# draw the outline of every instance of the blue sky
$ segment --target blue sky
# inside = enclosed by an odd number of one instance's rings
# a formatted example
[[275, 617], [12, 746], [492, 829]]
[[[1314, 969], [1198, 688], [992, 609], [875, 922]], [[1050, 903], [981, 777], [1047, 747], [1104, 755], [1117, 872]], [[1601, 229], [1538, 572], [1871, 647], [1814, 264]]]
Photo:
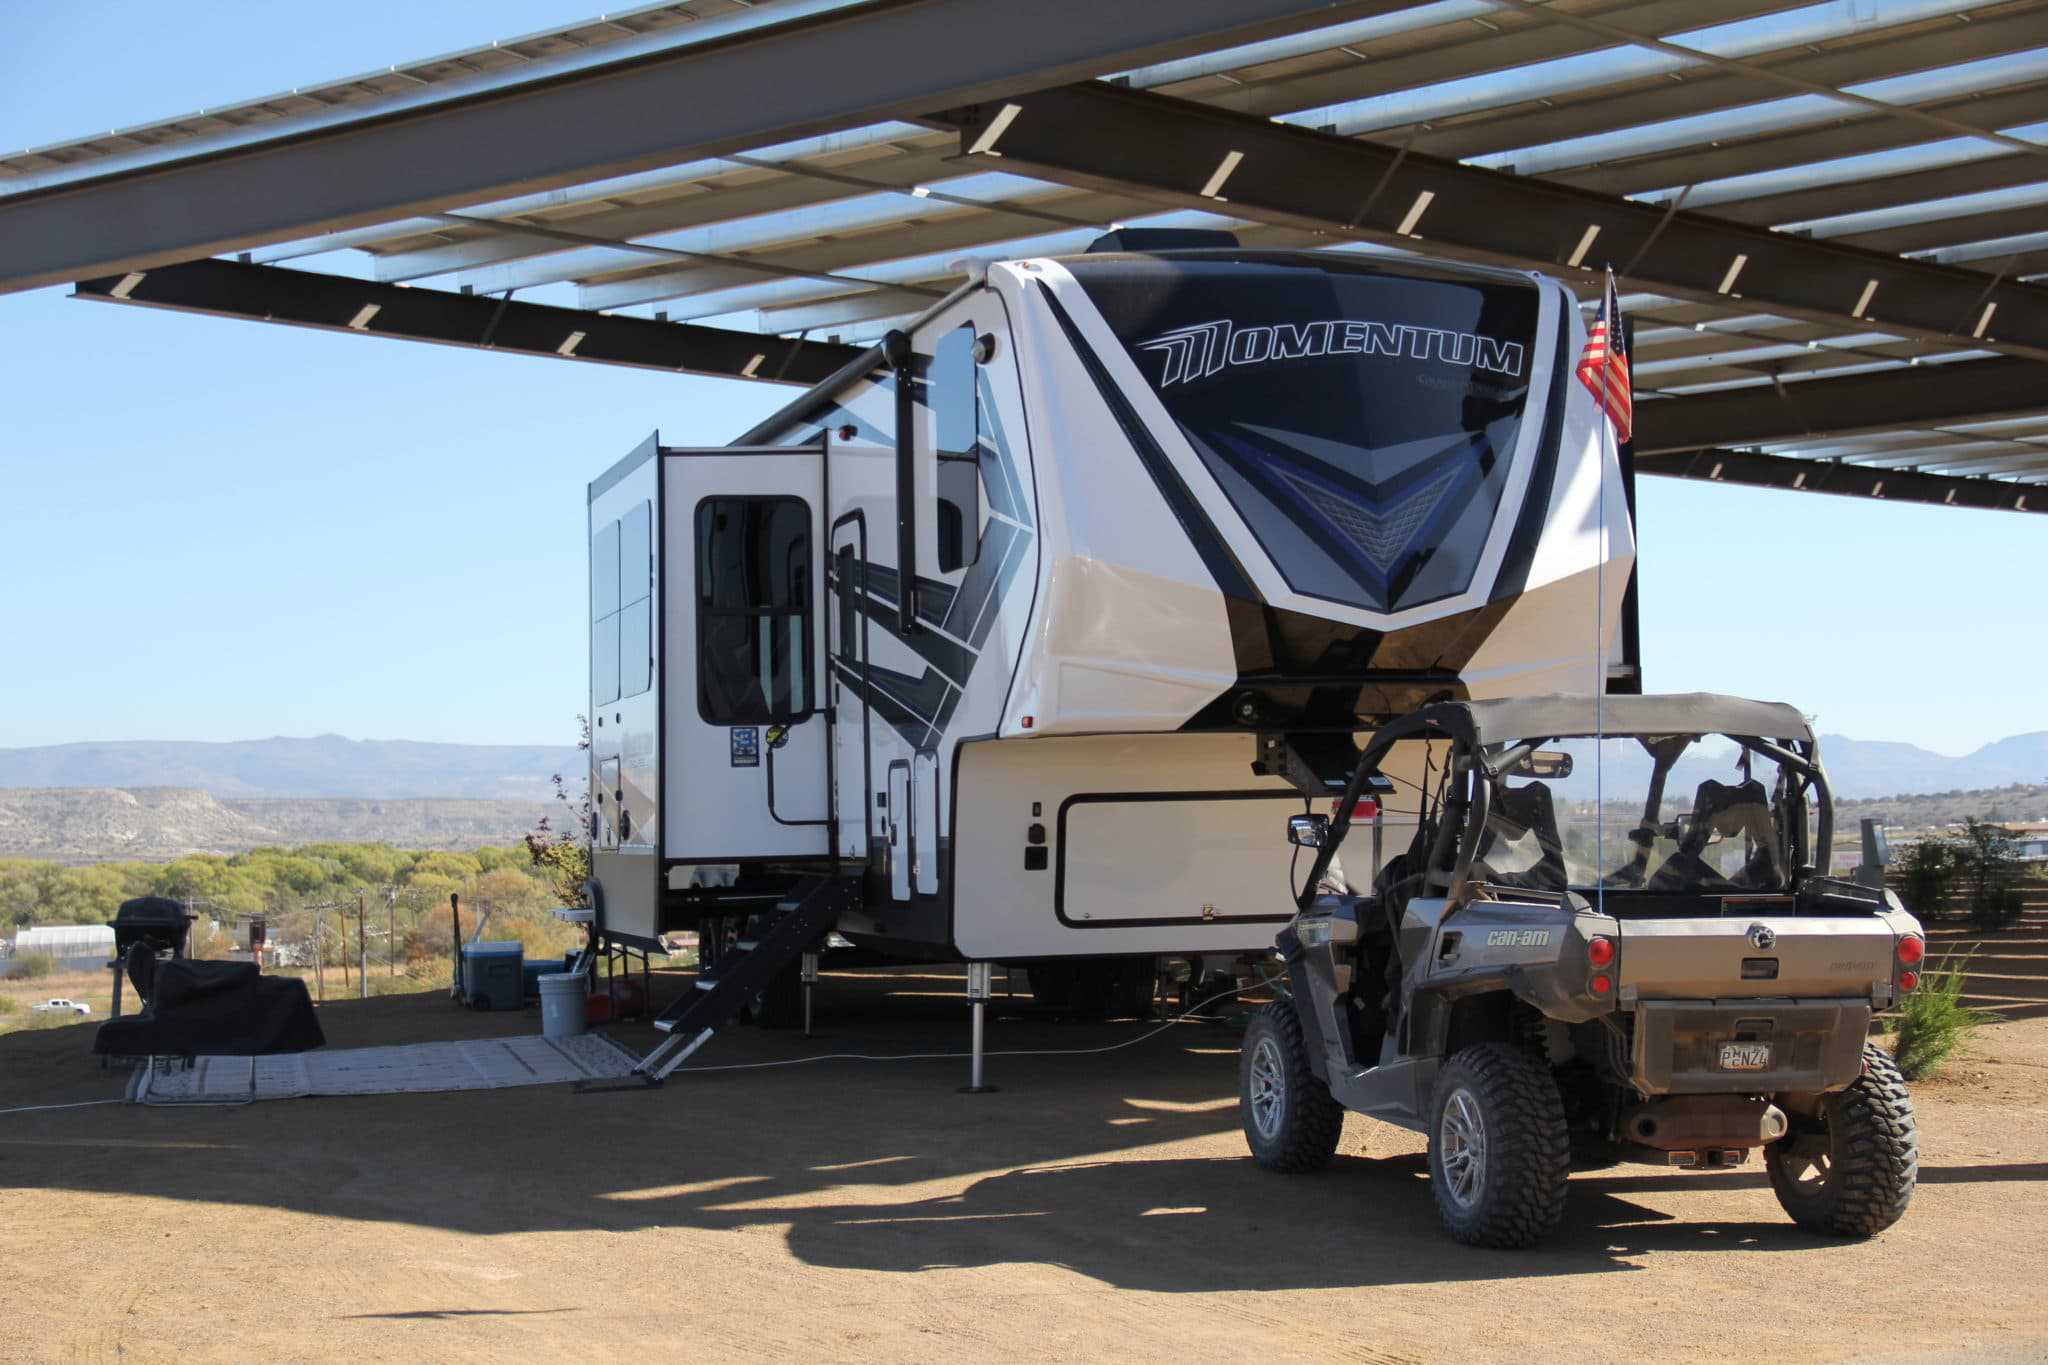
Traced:
[[[0, 657], [0, 746], [115, 738], [223, 739], [333, 731], [359, 737], [522, 743], [570, 739], [584, 691], [582, 486], [655, 427], [673, 444], [722, 443], [794, 391], [87, 304], [49, 290], [0, 297], [0, 583], [6, 586]], [[1796, 702], [1833, 731], [1959, 753], [2006, 734], [2048, 728], [2048, 609], [2041, 604], [2048, 526], [2035, 516], [1901, 506], [1644, 479], [1640, 505], [1646, 674], [1656, 690], [1718, 689]], [[190, 111], [587, 17], [596, 0], [356, 0], [349, 7], [153, 0], [6, 0], [0, 7], [0, 146], [14, 149]]]

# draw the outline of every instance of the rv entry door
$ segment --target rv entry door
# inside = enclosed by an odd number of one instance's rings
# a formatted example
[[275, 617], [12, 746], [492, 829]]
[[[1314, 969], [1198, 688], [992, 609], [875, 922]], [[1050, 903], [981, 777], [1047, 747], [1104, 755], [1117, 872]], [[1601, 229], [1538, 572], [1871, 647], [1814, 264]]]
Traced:
[[662, 495], [664, 508], [665, 858], [671, 863], [718, 863], [830, 856], [832, 739], [822, 672], [826, 655], [822, 555], [823, 447], [664, 449]]

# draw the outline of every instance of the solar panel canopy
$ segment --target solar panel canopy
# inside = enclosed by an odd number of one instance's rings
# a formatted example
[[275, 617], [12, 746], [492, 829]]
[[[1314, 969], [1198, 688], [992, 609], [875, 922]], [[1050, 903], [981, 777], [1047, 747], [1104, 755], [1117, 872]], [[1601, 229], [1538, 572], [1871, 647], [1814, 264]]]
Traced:
[[1594, 308], [1610, 267], [1632, 326], [1639, 468], [1648, 473], [2029, 512], [2048, 501], [2048, 170], [2048, 0], [1430, 0], [1190, 0], [1171, 6], [940, 0], [683, 0], [148, 125], [0, 157], [0, 289], [74, 281], [81, 296], [415, 339], [782, 382], [814, 382], [959, 283], [977, 261], [1075, 253], [1113, 227], [1226, 228], [1249, 246], [1477, 260], [1552, 273]]

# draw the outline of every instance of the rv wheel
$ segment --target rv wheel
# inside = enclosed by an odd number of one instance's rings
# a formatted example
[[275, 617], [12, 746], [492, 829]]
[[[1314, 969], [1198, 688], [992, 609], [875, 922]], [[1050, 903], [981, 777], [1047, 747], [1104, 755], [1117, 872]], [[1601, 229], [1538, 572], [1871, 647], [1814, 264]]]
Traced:
[[1471, 1046], [1455, 1054], [1439, 1073], [1429, 1117], [1428, 1158], [1432, 1191], [1446, 1230], [1459, 1242], [1488, 1247], [1527, 1247], [1556, 1228], [1563, 1211], [1570, 1168], [1571, 1138], [1558, 1085], [1547, 1064], [1528, 1052], [1498, 1042]]
[[1312, 1070], [1299, 1017], [1291, 999], [1272, 1002], [1252, 1017], [1240, 1048], [1240, 1116], [1247, 1143], [1256, 1162], [1267, 1169], [1285, 1173], [1303, 1173], [1323, 1168], [1334, 1156], [1341, 1134], [1343, 1109]]
[[1183, 1011], [1201, 1019], [1215, 1019], [1221, 1017], [1228, 1007], [1236, 1002], [1239, 986], [1234, 976], [1213, 972], [1197, 980], [1191, 977], [1184, 985], [1181, 996], [1181, 1007]]
[[1863, 1074], [1845, 1090], [1827, 1097], [1820, 1120], [1797, 1118], [1789, 1135], [1764, 1149], [1764, 1164], [1781, 1205], [1801, 1228], [1833, 1236], [1867, 1238], [1887, 1229], [1904, 1214], [1916, 1184], [1918, 1155], [1916, 1122], [1905, 1081], [1892, 1059], [1877, 1047], [1865, 1045]]
[[796, 1028], [802, 1026], [802, 977], [800, 964], [793, 962], [777, 973], [754, 998], [751, 1007], [755, 1025], [767, 1029], [783, 1029]]

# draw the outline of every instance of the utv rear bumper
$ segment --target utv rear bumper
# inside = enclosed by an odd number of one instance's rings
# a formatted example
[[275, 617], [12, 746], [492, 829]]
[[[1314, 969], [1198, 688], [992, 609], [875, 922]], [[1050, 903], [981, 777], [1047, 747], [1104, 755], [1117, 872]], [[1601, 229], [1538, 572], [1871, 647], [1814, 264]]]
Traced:
[[1873, 1009], [1868, 998], [1750, 998], [1729, 1000], [1646, 1000], [1636, 1003], [1632, 1066], [1634, 1084], [1647, 1095], [1818, 1092], [1841, 1090], [1858, 1078]]

